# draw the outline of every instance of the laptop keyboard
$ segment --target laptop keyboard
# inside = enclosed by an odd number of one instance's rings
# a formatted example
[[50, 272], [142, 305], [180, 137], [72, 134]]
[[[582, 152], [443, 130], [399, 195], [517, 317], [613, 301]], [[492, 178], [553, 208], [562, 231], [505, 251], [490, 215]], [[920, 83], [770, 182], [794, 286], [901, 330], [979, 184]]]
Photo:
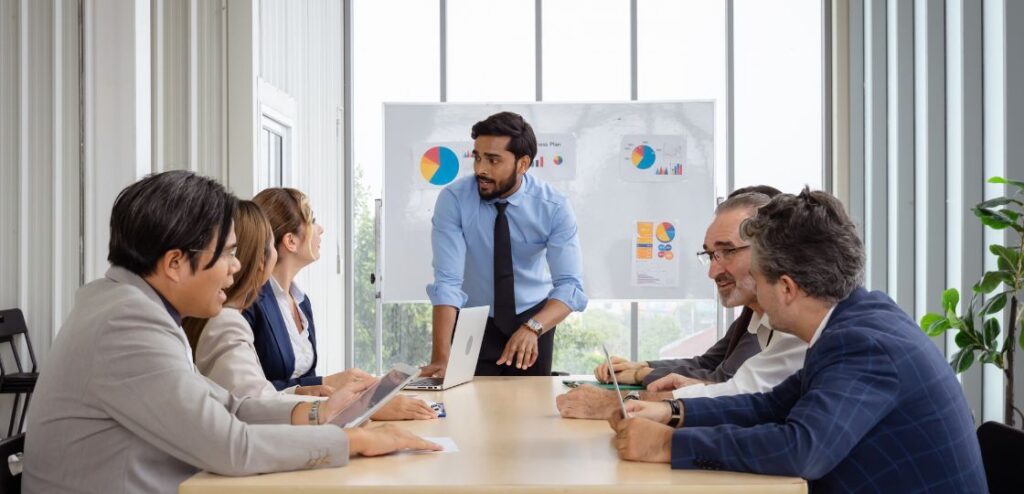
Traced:
[[415, 380], [410, 383], [410, 386], [439, 386], [443, 384], [443, 378], [433, 377], [427, 377]]

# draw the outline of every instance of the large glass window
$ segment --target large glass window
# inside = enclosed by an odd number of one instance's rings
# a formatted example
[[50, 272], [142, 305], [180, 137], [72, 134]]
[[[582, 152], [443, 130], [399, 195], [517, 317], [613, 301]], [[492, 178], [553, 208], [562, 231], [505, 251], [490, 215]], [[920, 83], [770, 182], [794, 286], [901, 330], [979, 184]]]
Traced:
[[[352, 80], [353, 212], [354, 325], [355, 365], [378, 373], [377, 351], [384, 367], [398, 361], [421, 365], [429, 360], [431, 344], [431, 308], [428, 303], [383, 305], [381, 337], [375, 338], [375, 289], [369, 280], [374, 268], [374, 200], [380, 197], [382, 182], [382, 102], [439, 102], [441, 92], [440, 3], [436, 0], [354, 0], [352, 11]], [[818, 0], [735, 0], [734, 7], [735, 103], [735, 187], [765, 182], [790, 193], [805, 184], [821, 188], [821, 71], [821, 12]], [[708, 100], [716, 101], [716, 134], [715, 163], [717, 196], [726, 193], [726, 2], [699, 0], [637, 0], [637, 99], [649, 101]], [[450, 102], [533, 101], [537, 96], [535, 0], [447, 0], [446, 5], [446, 96]], [[544, 0], [541, 4], [541, 86], [543, 101], [629, 101], [631, 90], [630, 0]], [[601, 343], [620, 356], [637, 355], [640, 360], [690, 356], [701, 353], [717, 340], [718, 306], [714, 299], [637, 301], [637, 348], [631, 348], [631, 301], [592, 300], [586, 312], [572, 315], [559, 325], [553, 370], [587, 374], [601, 361]], [[700, 245], [683, 246], [696, 253]]]
[[630, 99], [630, 2], [626, 0], [547, 0], [542, 3], [542, 34], [543, 100], [548, 101], [621, 101]]
[[[375, 331], [376, 303], [374, 286], [370, 282], [376, 259], [374, 240], [375, 199], [381, 197], [383, 156], [382, 127], [382, 103], [387, 102], [421, 102], [438, 101], [440, 92], [440, 6], [437, 0], [365, 0], [354, 2], [352, 8], [352, 82], [353, 86], [352, 141], [354, 187], [353, 194], [353, 233], [354, 325], [352, 333], [356, 367], [378, 372], [376, 346], [381, 345], [384, 367], [396, 359], [414, 363], [421, 362], [409, 340], [420, 335], [423, 324], [418, 315], [424, 310], [413, 307], [385, 306], [385, 328], [396, 328], [383, 332], [383, 342], [377, 342]], [[398, 324], [409, 321], [413, 324]]]
[[769, 184], [785, 192], [795, 193], [806, 184], [816, 189], [822, 187], [822, 105], [821, 6], [820, 0], [736, 0], [734, 4], [735, 70], [735, 161], [736, 185]]
[[531, 0], [448, 0], [447, 5], [447, 100], [454, 102], [487, 102], [532, 101], [536, 100], [535, 25], [535, 2]]

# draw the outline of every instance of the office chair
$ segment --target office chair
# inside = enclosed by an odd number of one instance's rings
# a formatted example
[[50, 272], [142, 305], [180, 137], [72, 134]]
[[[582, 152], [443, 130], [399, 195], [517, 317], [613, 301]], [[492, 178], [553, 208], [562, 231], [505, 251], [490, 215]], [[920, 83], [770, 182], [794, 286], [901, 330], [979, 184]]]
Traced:
[[0, 466], [0, 494], [15, 494], [21, 492], [22, 453], [24, 449], [25, 434], [22, 433], [15, 436], [4, 439], [0, 442], [0, 459], [4, 464]]
[[997, 422], [991, 421], [983, 424], [978, 428], [977, 433], [989, 488], [991, 494], [1018, 493], [1024, 492], [1024, 476], [1021, 472], [1021, 467], [1024, 463], [1024, 431]]
[[[14, 433], [14, 426], [19, 406], [21, 395], [25, 393], [25, 400], [22, 406], [18, 432], [22, 430], [30, 398], [38, 377], [36, 360], [28, 333], [23, 314], [20, 309], [9, 309], [0, 311], [0, 343], [8, 343], [14, 356], [17, 372], [9, 372], [0, 357], [0, 394], [14, 394], [15, 398], [11, 413], [11, 419], [7, 436], [11, 437]], [[15, 337], [20, 334], [24, 336], [32, 366], [31, 371], [25, 372], [15, 342]]]

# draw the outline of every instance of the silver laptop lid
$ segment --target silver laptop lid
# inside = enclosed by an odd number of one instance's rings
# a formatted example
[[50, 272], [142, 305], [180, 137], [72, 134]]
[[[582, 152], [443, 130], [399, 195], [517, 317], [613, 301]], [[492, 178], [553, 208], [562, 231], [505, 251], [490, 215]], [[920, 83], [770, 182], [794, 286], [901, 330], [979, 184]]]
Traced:
[[622, 398], [621, 390], [619, 386], [609, 352], [604, 344], [602, 344], [602, 349], [606, 358], [606, 362], [611, 376], [615, 391], [617, 397], [620, 405], [623, 416], [623, 418], [630, 418], [625, 408], [625, 404]]
[[474, 376], [479, 354], [481, 349], [484, 332], [490, 308], [488, 305], [479, 307], [463, 308], [459, 312], [442, 389], [446, 389], [472, 380]]

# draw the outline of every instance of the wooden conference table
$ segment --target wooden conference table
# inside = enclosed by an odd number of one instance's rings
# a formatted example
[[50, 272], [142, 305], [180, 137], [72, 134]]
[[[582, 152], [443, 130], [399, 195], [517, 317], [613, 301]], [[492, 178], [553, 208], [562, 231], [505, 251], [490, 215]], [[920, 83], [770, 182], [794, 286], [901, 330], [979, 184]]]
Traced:
[[430, 494], [479, 492], [642, 493], [807, 493], [807, 484], [803, 479], [736, 473], [670, 469], [669, 465], [620, 461], [610, 441], [613, 433], [606, 421], [561, 419], [555, 405], [555, 396], [567, 391], [560, 378], [536, 377], [505, 378], [483, 377], [444, 392], [419, 392], [419, 396], [446, 404], [447, 418], [399, 423], [420, 436], [453, 438], [459, 452], [352, 458], [346, 467], [229, 478], [203, 472], [181, 484], [180, 494], [301, 492], [305, 494], [353, 492]]

